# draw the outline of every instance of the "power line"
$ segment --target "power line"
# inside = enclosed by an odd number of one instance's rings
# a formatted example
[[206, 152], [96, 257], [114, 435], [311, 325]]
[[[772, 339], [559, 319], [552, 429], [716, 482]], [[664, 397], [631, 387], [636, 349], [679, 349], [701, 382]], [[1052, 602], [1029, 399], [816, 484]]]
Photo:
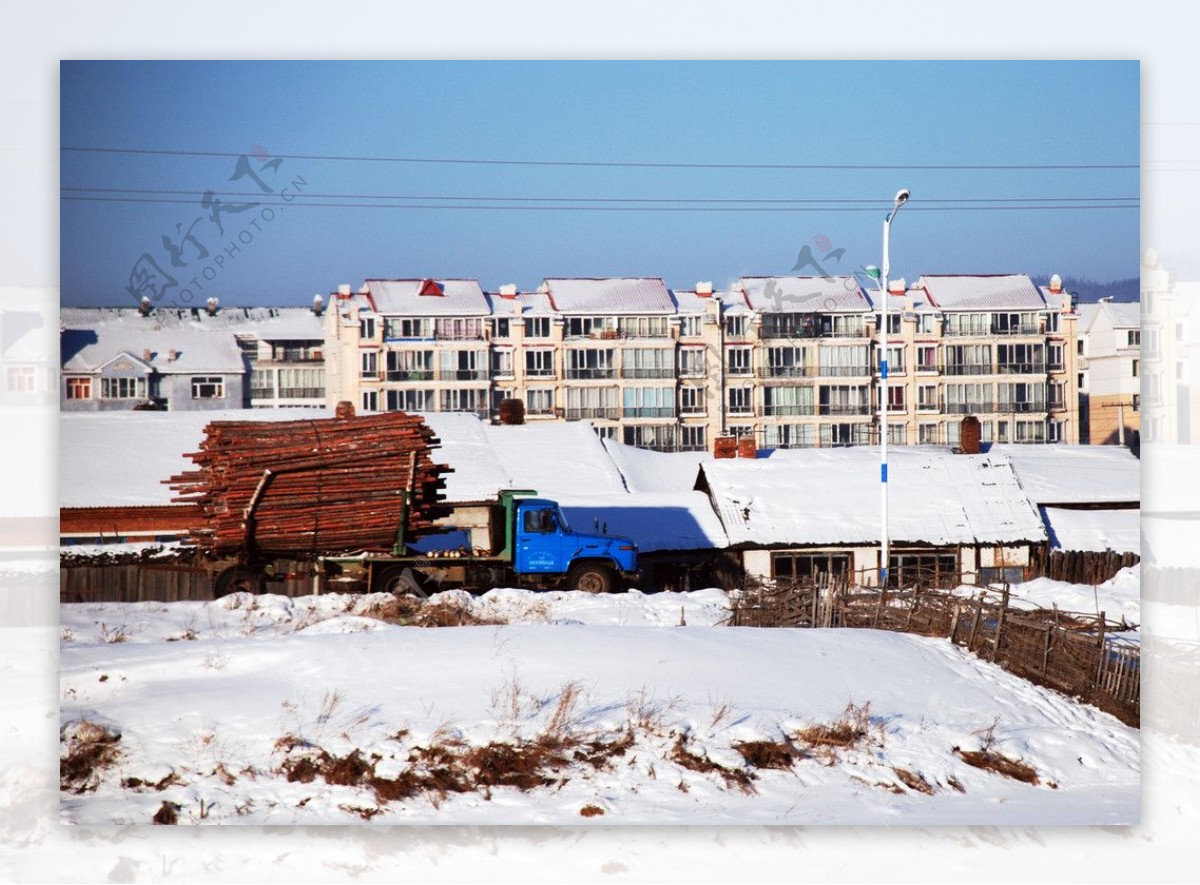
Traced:
[[[596, 206], [461, 204], [375, 203], [309, 203], [297, 201], [260, 201], [255, 205], [270, 207], [378, 209], [464, 210], [481, 211], [644, 212], [796, 212], [812, 211], [835, 212], [877, 212], [880, 208], [873, 206], [829, 206], [823, 205], [799, 207], [793, 206]], [[1088, 203], [1089, 204], [1050, 205], [917, 206], [909, 204], [908, 211], [1029, 211], [1139, 209], [1136, 203], [1112, 204]], [[105, 203], [158, 204], [195, 205], [195, 200], [141, 197], [61, 196], [60, 200]]]
[[[628, 168], [754, 169], [759, 170], [989, 170], [1070, 170], [1139, 169], [1139, 164], [829, 164], [703, 163], [610, 161], [527, 160], [429, 157], [391, 157], [347, 155], [301, 154], [273, 154], [271, 158], [317, 161], [374, 162], [411, 164], [487, 165], [510, 166]], [[169, 156], [203, 158], [237, 158], [245, 156], [247, 152], [203, 151], [73, 146], [64, 146], [59, 149], [65, 152]]]
[[[875, 198], [865, 199], [821, 198], [746, 198], [602, 197], [546, 197], [459, 195], [423, 195], [323, 194], [304, 192], [303, 196], [308, 199], [417, 200], [500, 202], [583, 203], [671, 203], [694, 204], [698, 203], [815, 204], [866, 204], [876, 207], [889, 207], [889, 203]], [[1067, 197], [1002, 197], [940, 198], [922, 199], [921, 203], [949, 204], [954, 203], [1036, 203], [1137, 201], [1139, 196], [1110, 196], [1098, 197], [1071, 196]], [[75, 193], [109, 193], [151, 195], [188, 195], [201, 197], [210, 191], [191, 190], [65, 186], [59, 191]], [[222, 191], [219, 196], [264, 198], [263, 192]]]

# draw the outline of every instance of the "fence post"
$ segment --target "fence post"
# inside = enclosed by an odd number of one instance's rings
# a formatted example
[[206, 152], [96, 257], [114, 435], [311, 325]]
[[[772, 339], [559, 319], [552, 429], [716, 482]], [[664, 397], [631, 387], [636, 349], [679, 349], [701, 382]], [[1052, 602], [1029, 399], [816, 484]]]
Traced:
[[961, 611], [961, 606], [959, 603], [955, 603], [949, 633], [949, 641], [954, 644]]
[[1009, 588], [1006, 582], [1002, 592], [1002, 605], [998, 620], [994, 643], [992, 648], [991, 661], [995, 663], [999, 653], [1000, 645], [1002, 641], [1009, 599]]
[[873, 629], [878, 629], [880, 619], [884, 605], [886, 594], [886, 588], [881, 587], [880, 594], [872, 626]]
[[984, 591], [980, 591], [977, 602], [973, 621], [967, 644], [967, 650], [972, 652], [979, 624], [981, 618], [984, 596]]
[[1106, 623], [1105, 612], [1101, 611], [1098, 616], [1098, 645], [1097, 650], [1098, 658], [1098, 662], [1096, 674], [1096, 687], [1100, 689], [1102, 676], [1105, 668], [1105, 657], [1104, 653], [1105, 639], [1105, 627]]

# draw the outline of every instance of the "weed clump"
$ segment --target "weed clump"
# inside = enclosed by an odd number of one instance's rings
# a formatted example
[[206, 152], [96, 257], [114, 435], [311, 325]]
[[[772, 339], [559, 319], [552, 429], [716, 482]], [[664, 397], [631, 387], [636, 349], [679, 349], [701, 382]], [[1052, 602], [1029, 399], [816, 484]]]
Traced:
[[105, 770], [113, 765], [120, 755], [117, 745], [121, 738], [121, 734], [93, 721], [82, 719], [67, 723], [60, 732], [60, 789], [77, 794], [93, 791], [97, 788]]

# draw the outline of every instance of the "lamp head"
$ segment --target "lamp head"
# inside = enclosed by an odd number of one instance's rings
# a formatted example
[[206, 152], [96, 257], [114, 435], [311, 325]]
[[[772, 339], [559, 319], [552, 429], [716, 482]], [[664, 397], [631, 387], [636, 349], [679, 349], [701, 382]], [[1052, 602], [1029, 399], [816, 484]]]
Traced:
[[895, 194], [894, 203], [894, 208], [897, 209], [906, 202], [907, 202], [910, 196], [910, 193], [908, 189], [902, 189]]

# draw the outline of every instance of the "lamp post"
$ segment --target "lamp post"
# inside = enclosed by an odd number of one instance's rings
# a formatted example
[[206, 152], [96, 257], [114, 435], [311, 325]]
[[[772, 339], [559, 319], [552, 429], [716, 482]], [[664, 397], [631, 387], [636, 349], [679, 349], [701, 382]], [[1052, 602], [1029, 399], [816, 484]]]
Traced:
[[888, 466], [887, 462], [888, 444], [888, 363], [887, 358], [888, 310], [888, 276], [890, 268], [889, 246], [890, 228], [893, 219], [900, 209], [908, 200], [910, 195], [908, 189], [901, 189], [894, 198], [893, 207], [883, 221], [883, 240], [882, 271], [870, 267], [867, 272], [877, 280], [881, 306], [881, 317], [879, 331], [880, 363], [880, 441], [881, 475], [881, 535], [880, 588], [887, 588], [889, 558], [888, 505]]

